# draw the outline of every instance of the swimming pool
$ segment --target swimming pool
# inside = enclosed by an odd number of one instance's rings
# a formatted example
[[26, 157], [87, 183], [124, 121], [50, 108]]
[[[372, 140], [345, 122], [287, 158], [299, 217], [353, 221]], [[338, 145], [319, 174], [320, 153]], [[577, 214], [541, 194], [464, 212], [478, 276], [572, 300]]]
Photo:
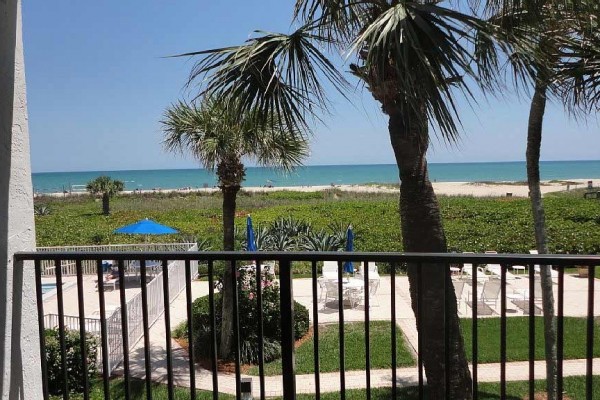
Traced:
[[41, 284], [42, 288], [42, 294], [45, 294], [55, 289], [56, 287], [56, 283], [43, 283]]

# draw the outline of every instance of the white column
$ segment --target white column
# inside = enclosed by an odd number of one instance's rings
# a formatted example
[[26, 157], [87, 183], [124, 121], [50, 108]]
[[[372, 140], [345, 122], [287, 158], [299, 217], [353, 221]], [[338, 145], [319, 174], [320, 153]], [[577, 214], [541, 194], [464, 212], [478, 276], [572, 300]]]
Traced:
[[35, 247], [35, 231], [33, 213], [33, 193], [32, 189], [23, 52], [20, 0], [0, 0], [0, 399], [42, 399], [41, 370], [33, 267], [31, 263], [15, 263], [13, 256], [16, 251], [32, 251]]

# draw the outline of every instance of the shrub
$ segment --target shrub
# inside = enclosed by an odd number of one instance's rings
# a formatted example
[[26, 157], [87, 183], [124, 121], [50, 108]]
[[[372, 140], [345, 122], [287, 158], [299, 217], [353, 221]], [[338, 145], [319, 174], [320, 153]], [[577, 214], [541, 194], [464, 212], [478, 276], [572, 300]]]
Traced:
[[[61, 364], [60, 342], [58, 329], [45, 329], [45, 353], [47, 365], [48, 385], [48, 390], [51, 395], [59, 395], [63, 394], [63, 372]], [[65, 330], [66, 361], [68, 385], [70, 392], [75, 393], [79, 393], [83, 392], [83, 381], [82, 377], [84, 372], [82, 361], [81, 345], [79, 332], [74, 330]], [[98, 341], [96, 337], [88, 333], [85, 340], [85, 346], [87, 353], [86, 363], [90, 380], [94, 378], [97, 373], [97, 361]]]
[[[258, 328], [259, 319], [258, 315], [256, 289], [256, 274], [241, 271], [238, 280], [238, 314], [239, 318], [241, 363], [257, 363], [259, 354], [257, 345], [259, 337]], [[271, 280], [266, 274], [261, 281], [262, 293], [264, 360], [268, 362], [280, 357], [280, 339], [281, 335], [279, 285]], [[193, 331], [192, 341], [197, 359], [211, 357], [212, 346], [209, 296], [204, 296], [195, 300], [192, 307]], [[307, 308], [294, 301], [295, 319], [294, 331], [296, 340], [307, 334], [309, 323], [309, 314]], [[222, 317], [222, 298], [220, 293], [215, 293], [215, 311], [217, 346], [219, 346]], [[187, 325], [185, 321], [173, 331], [173, 335], [178, 338], [187, 337]]]

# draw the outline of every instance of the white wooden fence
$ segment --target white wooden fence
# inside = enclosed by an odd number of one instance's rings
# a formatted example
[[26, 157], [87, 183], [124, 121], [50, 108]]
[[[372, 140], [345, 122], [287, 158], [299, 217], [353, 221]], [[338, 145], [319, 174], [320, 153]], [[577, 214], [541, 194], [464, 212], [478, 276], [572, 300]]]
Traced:
[[[62, 251], [85, 252], [112, 252], [116, 251], [121, 252], [153, 252], [170, 251], [174, 252], [179, 251], [197, 251], [197, 243], [142, 243], [140, 244], [122, 244], [106, 245], [84, 246], [68, 246], [46, 247], [38, 247], [37, 251], [41, 252]], [[83, 275], [95, 275], [97, 271], [97, 260], [83, 260], [82, 265]], [[76, 266], [74, 261], [70, 260], [61, 260], [63, 276], [67, 276], [76, 275]], [[55, 276], [55, 265], [53, 260], [43, 260], [41, 263], [42, 276]], [[126, 262], [126, 268], [129, 262]]]
[[[108, 368], [110, 374], [123, 360], [123, 339], [121, 309], [117, 308], [110, 315], [106, 315], [106, 322], [108, 342]], [[141, 291], [126, 303], [127, 311], [127, 329], [129, 349], [130, 351], [144, 335], [142, 311], [142, 302]], [[164, 314], [164, 307], [163, 274], [162, 269], [146, 286], [147, 290], [147, 305], [149, 328]], [[185, 260], [169, 261], [168, 268], [169, 292], [169, 305], [182, 292], [186, 285]], [[95, 333], [100, 337], [100, 320], [93, 318], [85, 318], [86, 332]], [[193, 243], [181, 243], [177, 244], [167, 244], [162, 246], [171, 246], [170, 251], [197, 251], [197, 245]], [[65, 325], [68, 329], [79, 330], [79, 318], [75, 316], [64, 316]], [[45, 317], [45, 328], [51, 328], [58, 327], [58, 315], [48, 313]], [[112, 247], [108, 249], [101, 249], [95, 246], [85, 246], [91, 251], [134, 251], [124, 246], [117, 250]], [[196, 278], [198, 273], [197, 262], [191, 261], [190, 268], [192, 279]], [[151, 249], [146, 248], [141, 251], [168, 251], [156, 244], [143, 245], [144, 246], [155, 246]], [[65, 251], [82, 251], [80, 246], [72, 249], [60, 248]], [[96, 274], [96, 262], [91, 260], [93, 274]], [[103, 352], [98, 351], [100, 358]], [[102, 366], [101, 359], [98, 366]]]

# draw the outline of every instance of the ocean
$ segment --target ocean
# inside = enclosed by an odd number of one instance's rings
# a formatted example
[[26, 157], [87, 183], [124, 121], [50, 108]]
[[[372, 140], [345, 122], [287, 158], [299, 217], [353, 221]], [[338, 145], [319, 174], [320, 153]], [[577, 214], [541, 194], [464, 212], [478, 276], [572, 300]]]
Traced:
[[[197, 169], [142, 170], [102, 171], [58, 172], [32, 173], [34, 192], [43, 193], [70, 191], [84, 191], [86, 183], [101, 175], [106, 175], [125, 182], [125, 190], [140, 190], [214, 187], [217, 183], [215, 175], [208, 170]], [[305, 166], [287, 175], [270, 168], [248, 167], [243, 186], [252, 187], [270, 185], [274, 187], [296, 186], [342, 185], [372, 183], [399, 183], [396, 164], [382, 164], [380, 165], [351, 165]], [[492, 162], [488, 163], [429, 163], [430, 180], [441, 182], [514, 181], [526, 181], [526, 169], [525, 162]], [[600, 160], [593, 161], [545, 161], [540, 163], [542, 180], [595, 178], [600, 179]]]

